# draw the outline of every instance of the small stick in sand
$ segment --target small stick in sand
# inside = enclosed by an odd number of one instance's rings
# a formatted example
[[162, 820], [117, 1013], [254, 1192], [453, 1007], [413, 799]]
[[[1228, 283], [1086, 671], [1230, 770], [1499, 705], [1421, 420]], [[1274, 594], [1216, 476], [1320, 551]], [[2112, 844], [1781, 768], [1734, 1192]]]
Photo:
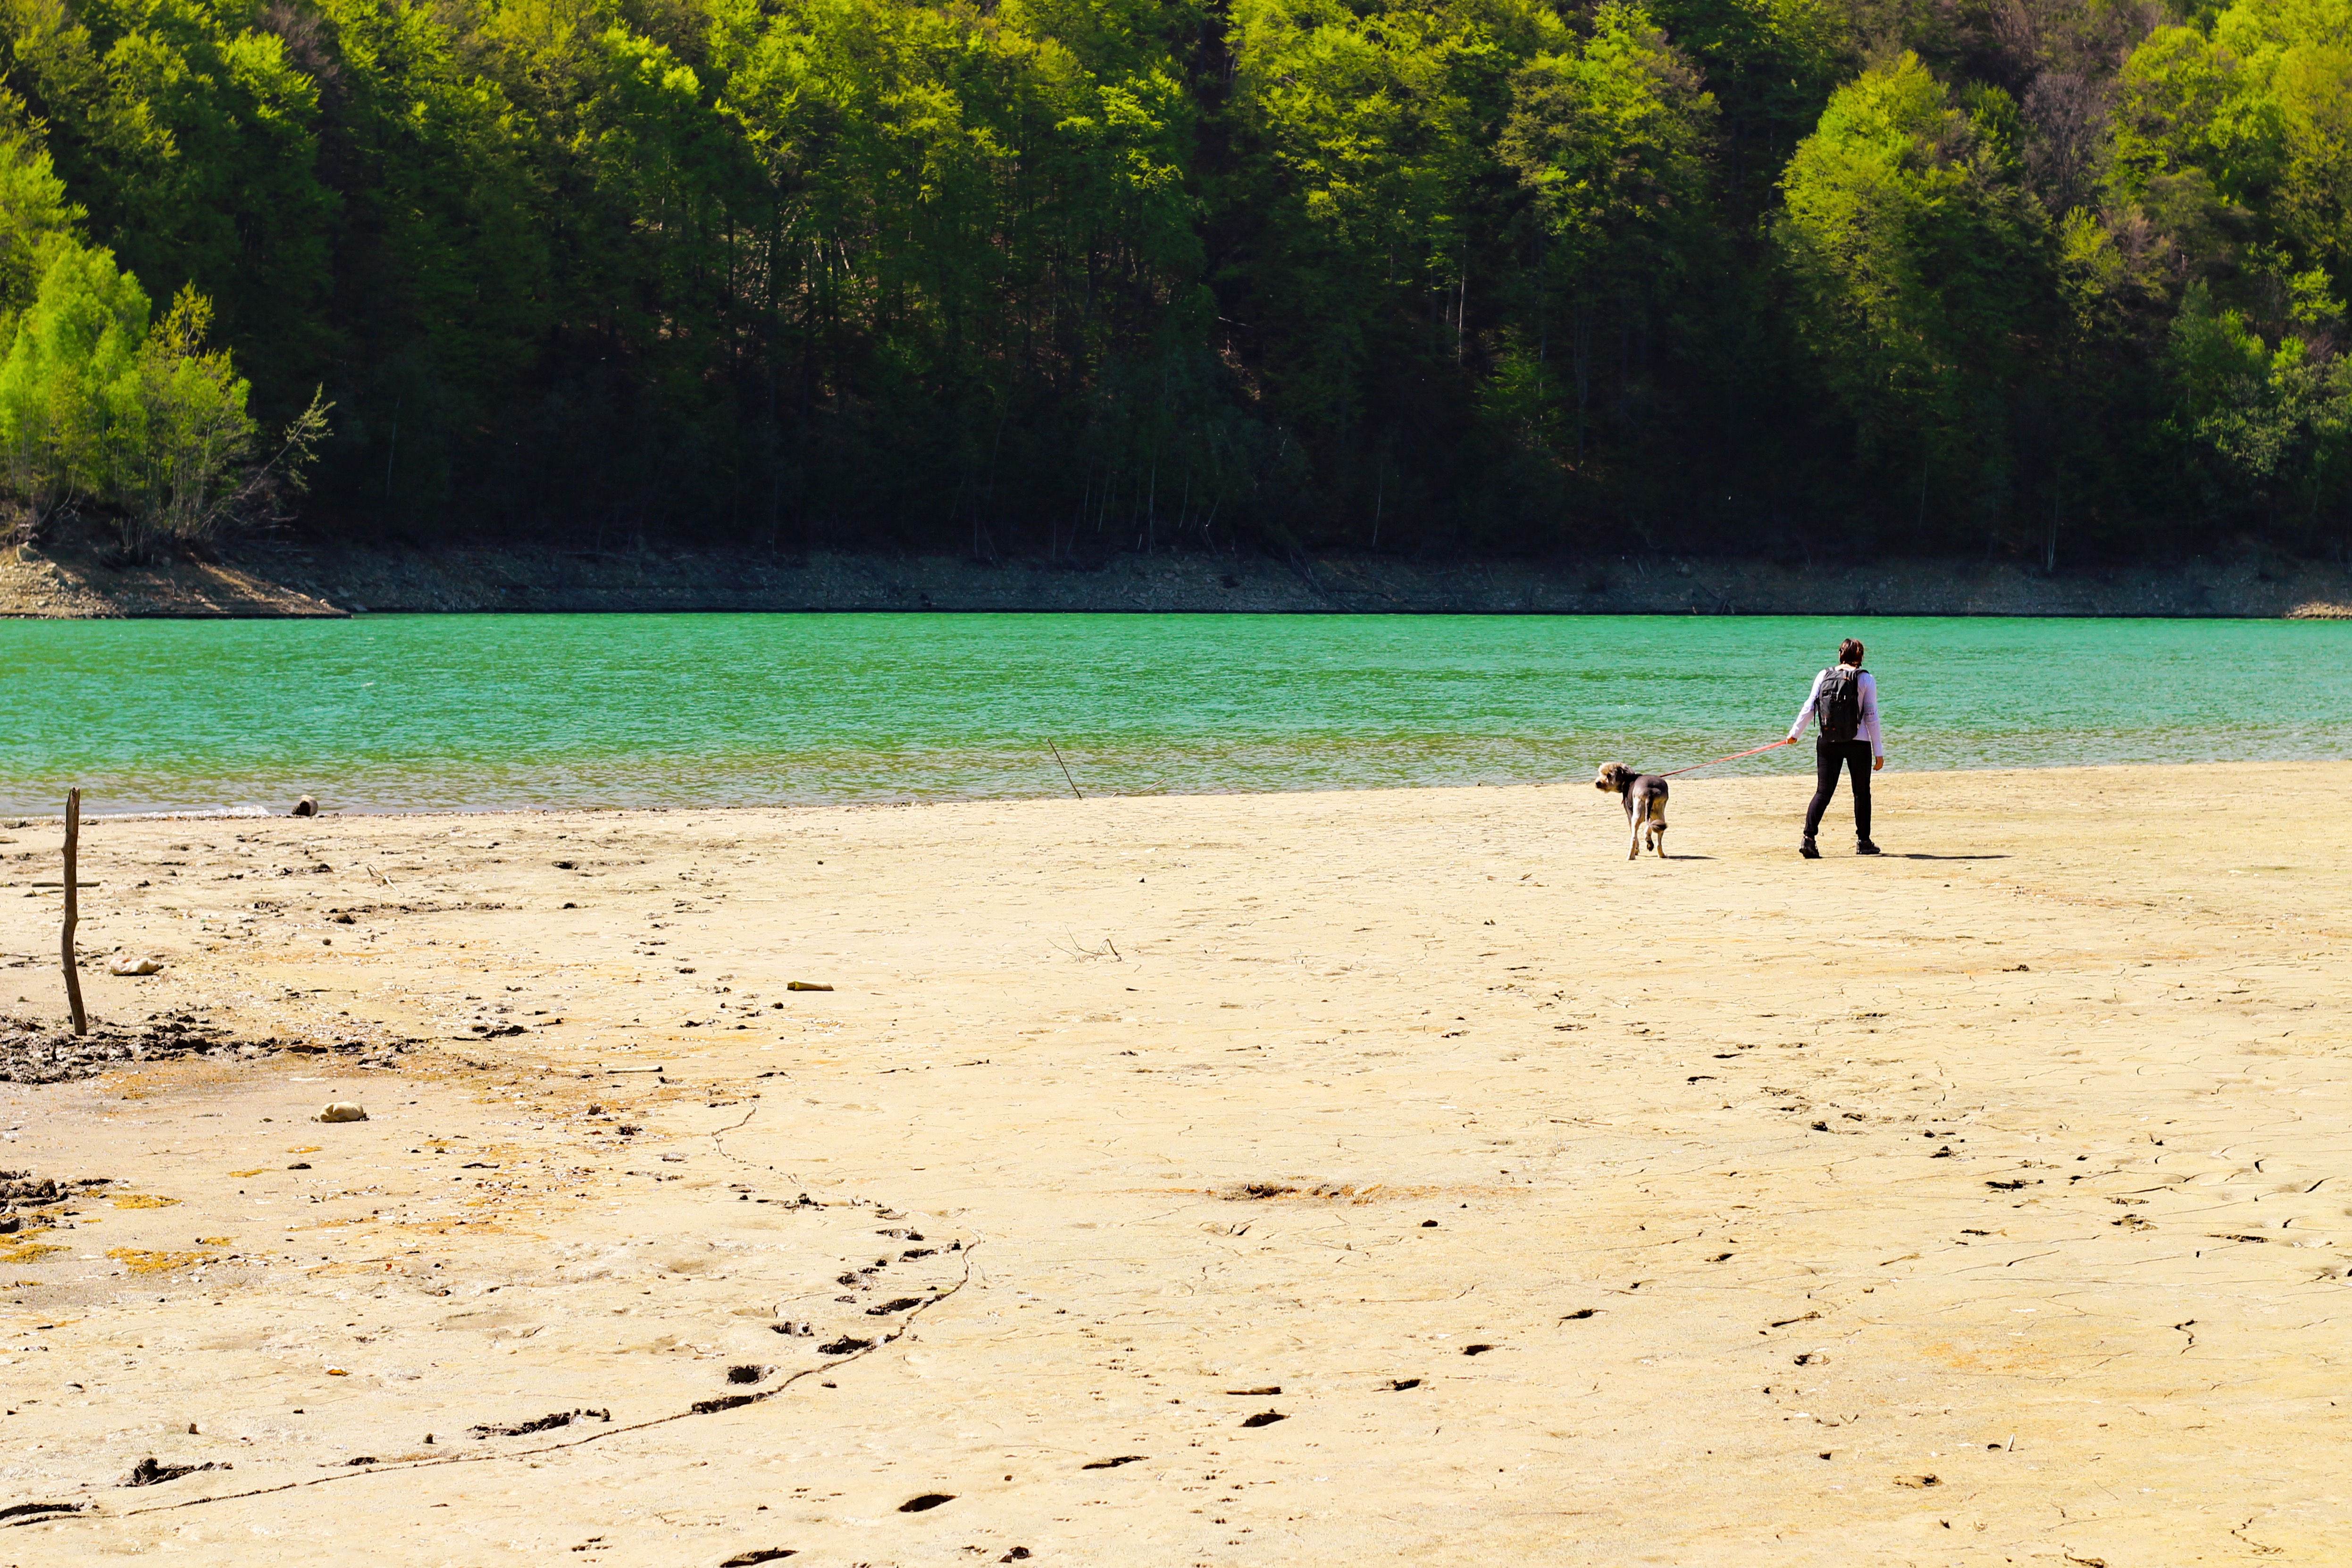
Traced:
[[1084, 799], [1083, 795], [1076, 784], [1066, 762], [1059, 753], [1057, 745], [1049, 738], [1048, 743], [1072, 790], [1075, 797]]
[[80, 793], [78, 787], [69, 790], [66, 814], [63, 881], [64, 912], [61, 934], [61, 958], [74, 1035], [87, 1035], [87, 1018], [79, 984], [75, 948], [75, 933], [78, 921], [78, 847]]

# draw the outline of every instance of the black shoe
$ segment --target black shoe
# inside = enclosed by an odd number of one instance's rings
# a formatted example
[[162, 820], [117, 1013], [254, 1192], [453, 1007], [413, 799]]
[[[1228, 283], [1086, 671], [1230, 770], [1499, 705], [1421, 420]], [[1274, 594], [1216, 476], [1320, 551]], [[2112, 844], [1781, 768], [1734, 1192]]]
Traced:
[[1871, 840], [1864, 838], [1857, 841], [1856, 854], [1862, 856], [1876, 856], [1882, 853], [1881, 849]]
[[1801, 858], [1809, 859], [1816, 859], [1821, 858], [1821, 854], [1813, 838], [1806, 837], [1801, 844], [1800, 853]]

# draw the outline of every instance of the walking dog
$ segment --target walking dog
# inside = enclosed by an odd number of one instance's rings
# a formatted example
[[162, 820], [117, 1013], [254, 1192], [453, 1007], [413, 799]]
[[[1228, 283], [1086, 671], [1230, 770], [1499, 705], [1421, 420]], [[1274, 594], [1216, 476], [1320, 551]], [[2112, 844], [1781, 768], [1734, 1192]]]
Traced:
[[1631, 830], [1629, 859], [1635, 859], [1645, 847], [1664, 858], [1663, 841], [1666, 827], [1665, 810], [1669, 791], [1668, 779], [1659, 774], [1639, 773], [1622, 764], [1612, 762], [1599, 768], [1594, 787], [1604, 792], [1613, 792], [1622, 797]]

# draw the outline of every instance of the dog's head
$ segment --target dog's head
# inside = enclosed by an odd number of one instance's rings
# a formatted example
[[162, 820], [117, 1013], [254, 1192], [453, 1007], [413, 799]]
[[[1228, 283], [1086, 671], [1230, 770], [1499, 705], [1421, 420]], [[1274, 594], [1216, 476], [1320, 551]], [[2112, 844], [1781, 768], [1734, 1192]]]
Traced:
[[1594, 787], [1600, 791], [1625, 794], [1638, 776], [1633, 769], [1614, 762], [1600, 766], [1596, 776]]

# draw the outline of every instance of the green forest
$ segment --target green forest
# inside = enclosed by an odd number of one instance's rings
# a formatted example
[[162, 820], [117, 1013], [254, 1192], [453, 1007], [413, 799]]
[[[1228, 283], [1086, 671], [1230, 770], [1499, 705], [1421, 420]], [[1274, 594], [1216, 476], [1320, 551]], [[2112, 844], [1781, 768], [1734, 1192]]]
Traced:
[[2352, 281], [2352, 0], [0, 0], [0, 463], [21, 538], [75, 516], [114, 529], [135, 557], [268, 525], [407, 543], [527, 539], [584, 548], [927, 549], [1085, 563], [1116, 551], [1347, 549], [1498, 555], [1670, 550], [1777, 556], [1975, 552], [2042, 570], [2264, 544], [2341, 559], [2352, 530], [2352, 373], [2338, 346]]

